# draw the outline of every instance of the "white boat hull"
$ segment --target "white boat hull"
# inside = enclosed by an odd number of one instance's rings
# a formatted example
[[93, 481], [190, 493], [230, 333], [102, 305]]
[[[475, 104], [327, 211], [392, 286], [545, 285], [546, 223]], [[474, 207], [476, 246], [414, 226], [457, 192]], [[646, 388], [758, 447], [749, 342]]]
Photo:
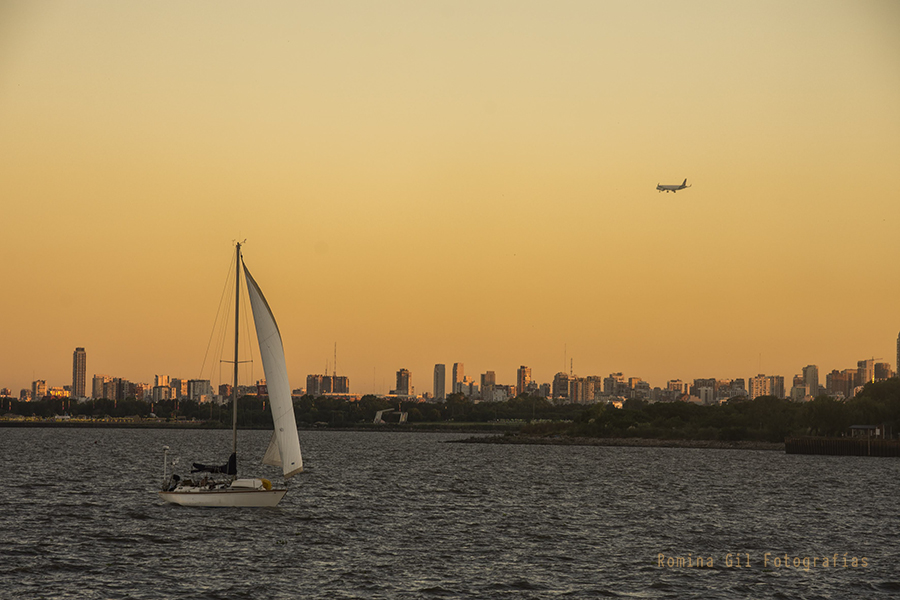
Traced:
[[279, 503], [286, 493], [287, 489], [226, 489], [222, 490], [194, 489], [187, 490], [167, 491], [159, 491], [160, 497], [167, 502], [187, 506], [210, 507], [274, 507]]

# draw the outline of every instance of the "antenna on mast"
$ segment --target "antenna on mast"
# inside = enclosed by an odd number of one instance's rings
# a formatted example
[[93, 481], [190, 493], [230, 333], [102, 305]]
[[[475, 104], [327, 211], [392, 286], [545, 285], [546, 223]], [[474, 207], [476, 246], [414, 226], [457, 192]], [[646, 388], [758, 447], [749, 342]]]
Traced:
[[333, 372], [333, 376], [336, 377], [337, 348], [337, 344], [335, 341], [334, 349], [334, 353]]

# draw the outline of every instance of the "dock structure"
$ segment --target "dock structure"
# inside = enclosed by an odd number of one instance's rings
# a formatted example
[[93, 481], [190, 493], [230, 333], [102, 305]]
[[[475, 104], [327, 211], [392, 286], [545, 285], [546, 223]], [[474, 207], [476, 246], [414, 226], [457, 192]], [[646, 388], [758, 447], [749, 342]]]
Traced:
[[792, 437], [785, 439], [785, 453], [791, 454], [829, 455], [838, 456], [861, 456], [900, 457], [900, 440], [890, 440], [866, 437], [844, 437], [836, 438], [814, 437]]

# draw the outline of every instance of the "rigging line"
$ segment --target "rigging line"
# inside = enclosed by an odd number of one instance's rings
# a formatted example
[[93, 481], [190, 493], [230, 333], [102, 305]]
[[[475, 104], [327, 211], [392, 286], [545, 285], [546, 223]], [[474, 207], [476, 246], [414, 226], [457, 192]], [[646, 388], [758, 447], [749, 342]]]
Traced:
[[201, 367], [200, 374], [200, 378], [201, 380], [205, 367], [206, 361], [209, 356], [209, 352], [216, 329], [216, 323], [218, 323], [219, 316], [222, 307], [223, 301], [226, 296], [226, 292], [228, 288], [228, 283], [230, 279], [230, 268], [229, 270], [229, 274], [226, 278], [225, 285], [222, 292], [222, 296], [219, 303], [208, 343]]
[[[232, 293], [226, 293], [226, 304], [224, 316], [219, 327], [218, 333], [217, 348], [218, 348], [217, 355], [219, 357], [220, 361], [224, 355], [224, 348], [228, 335], [228, 325], [230, 321], [230, 314], [232, 310], [233, 297]], [[233, 284], [232, 280], [229, 277], [229, 283], [228, 288], [229, 292]]]
[[[246, 304], [249, 309], [244, 311], [244, 319], [246, 331], [245, 339], [247, 340], [248, 351], [250, 358], [249, 362], [250, 364], [250, 381], [254, 383], [254, 364], [253, 347], [252, 340], [255, 338], [251, 335], [250, 324], [250, 317], [248, 314], [252, 309], [249, 296], [249, 289], [246, 289], [245, 293], [247, 300]], [[249, 288], [249, 284], [244, 287]]]
[[233, 296], [227, 292], [231, 289], [232, 282], [231, 271], [229, 267], [229, 275], [226, 280], [226, 291], [225, 296], [226, 300], [222, 319], [218, 321], [217, 326], [218, 328], [217, 333], [218, 337], [215, 343], [215, 350], [214, 355], [219, 358], [219, 383], [223, 382], [221, 370], [222, 357], [225, 351], [224, 349], [226, 342], [229, 317], [231, 310]]
[[[216, 346], [217, 349], [216, 354], [219, 358], [220, 370], [220, 381], [224, 381], [221, 378], [221, 362], [229, 362], [222, 359], [224, 355], [227, 336], [227, 332], [229, 317], [230, 316], [233, 297], [231, 294], [227, 294], [225, 314], [225, 318], [222, 319], [218, 334], [219, 335]], [[232, 281], [229, 277], [229, 283]], [[230, 289], [230, 284], [227, 289]]]

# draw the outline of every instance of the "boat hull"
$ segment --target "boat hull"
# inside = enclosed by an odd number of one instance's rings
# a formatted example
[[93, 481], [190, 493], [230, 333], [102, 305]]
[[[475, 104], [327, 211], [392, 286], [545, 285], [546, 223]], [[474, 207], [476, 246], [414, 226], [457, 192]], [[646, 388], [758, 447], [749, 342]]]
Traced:
[[274, 507], [279, 503], [286, 493], [287, 489], [274, 489], [270, 490], [256, 489], [236, 490], [232, 489], [218, 490], [198, 489], [194, 490], [160, 491], [159, 496], [167, 502], [184, 506], [213, 507]]

